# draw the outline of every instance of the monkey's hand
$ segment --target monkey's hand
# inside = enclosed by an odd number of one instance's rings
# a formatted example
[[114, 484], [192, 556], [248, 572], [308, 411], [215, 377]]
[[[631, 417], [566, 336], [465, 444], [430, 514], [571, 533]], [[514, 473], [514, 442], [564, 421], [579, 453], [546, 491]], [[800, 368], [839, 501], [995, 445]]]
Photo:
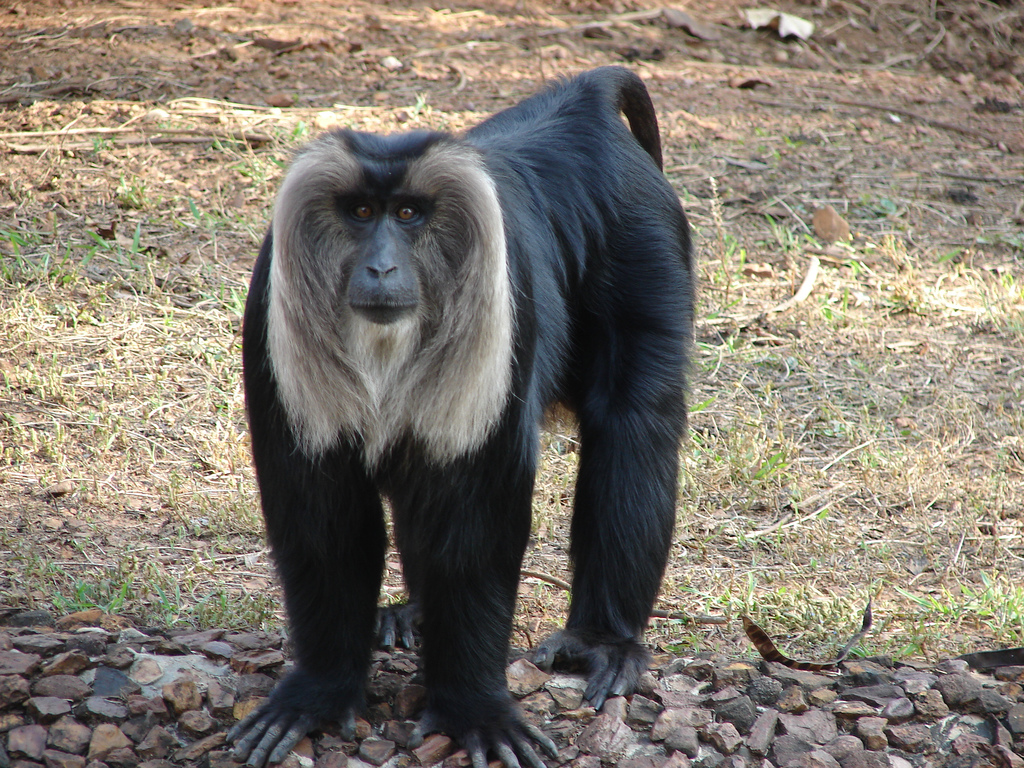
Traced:
[[473, 768], [487, 768], [489, 751], [499, 758], [506, 768], [547, 768], [534, 747], [535, 742], [549, 757], [556, 758], [558, 753], [555, 743], [537, 727], [523, 718], [510, 701], [501, 718], [485, 726], [472, 726], [459, 732], [449, 726], [452, 720], [428, 708], [417, 725], [408, 743], [411, 749], [417, 748], [428, 734], [442, 730], [457, 736], [457, 740], [468, 753]]
[[268, 700], [229, 730], [226, 737], [227, 742], [236, 744], [232, 756], [236, 762], [243, 762], [251, 768], [261, 768], [266, 764], [279, 764], [305, 735], [326, 720], [341, 719], [341, 737], [350, 741], [355, 735], [355, 701], [336, 686], [331, 685], [297, 668], [275, 688]]
[[582, 669], [588, 673], [589, 679], [584, 695], [594, 708], [600, 710], [608, 697], [632, 694], [637, 688], [640, 677], [647, 668], [650, 660], [650, 654], [641, 644], [632, 639], [612, 640], [598, 637], [576, 630], [564, 630], [552, 634], [538, 645], [533, 654], [533, 661], [540, 668], [550, 672], [555, 665], [574, 671]]
[[417, 602], [411, 602], [404, 604], [397, 604], [378, 607], [377, 620], [377, 633], [381, 647], [389, 650], [396, 648], [396, 640], [405, 648], [410, 650], [416, 645], [415, 628], [420, 622], [420, 611]]

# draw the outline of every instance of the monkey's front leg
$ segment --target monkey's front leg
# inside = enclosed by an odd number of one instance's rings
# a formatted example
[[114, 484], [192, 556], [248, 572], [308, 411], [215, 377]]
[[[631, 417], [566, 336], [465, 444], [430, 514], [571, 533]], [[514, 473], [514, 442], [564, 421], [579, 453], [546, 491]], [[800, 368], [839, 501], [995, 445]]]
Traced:
[[585, 697], [598, 710], [608, 697], [633, 693], [649, 662], [649, 653], [640, 642], [661, 581], [671, 542], [676, 496], [678, 442], [682, 419], [669, 408], [652, 408], [648, 411], [611, 415], [581, 414], [581, 454], [572, 527], [571, 553], [574, 565], [572, 603], [566, 629], [545, 639], [534, 651], [534, 661], [548, 671], [556, 662], [585, 669], [590, 675]]

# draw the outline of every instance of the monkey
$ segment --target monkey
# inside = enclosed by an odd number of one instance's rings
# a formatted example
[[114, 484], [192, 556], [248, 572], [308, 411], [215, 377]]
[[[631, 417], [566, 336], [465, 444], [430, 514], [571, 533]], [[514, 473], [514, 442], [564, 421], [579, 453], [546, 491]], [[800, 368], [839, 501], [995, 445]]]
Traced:
[[663, 174], [661, 142], [653, 103], [641, 78], [623, 67], [602, 67], [553, 84], [460, 134], [426, 131], [382, 135], [341, 129], [321, 135], [296, 153], [279, 188], [270, 225], [254, 267], [243, 320], [243, 378], [253, 457], [268, 541], [283, 591], [295, 664], [261, 706], [229, 731], [235, 758], [255, 768], [282, 760], [303, 735], [327, 721], [340, 722], [342, 735], [352, 737], [374, 646], [387, 537], [383, 501], [390, 503], [394, 537], [411, 603], [416, 608], [427, 702], [411, 743], [443, 730], [465, 748], [476, 768], [493, 755], [510, 768], [545, 766], [540, 754], [557, 755], [552, 739], [521, 715], [507, 688], [505, 673], [520, 570], [530, 534], [532, 499], [544, 411], [559, 403], [576, 414], [580, 448], [571, 529], [572, 594], [566, 624], [534, 649], [534, 661], [547, 670], [562, 663], [589, 673], [585, 697], [598, 710], [608, 697], [633, 693], [650, 657], [641, 640], [668, 560], [677, 500], [680, 443], [686, 426], [685, 379], [693, 322], [695, 285], [690, 229], [677, 195]]

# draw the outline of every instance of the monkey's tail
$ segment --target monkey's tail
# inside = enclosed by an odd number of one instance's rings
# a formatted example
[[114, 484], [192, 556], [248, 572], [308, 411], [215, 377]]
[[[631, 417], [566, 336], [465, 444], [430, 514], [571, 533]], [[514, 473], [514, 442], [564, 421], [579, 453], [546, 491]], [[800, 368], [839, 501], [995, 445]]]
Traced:
[[594, 79], [595, 83], [606, 90], [607, 95], [617, 111], [624, 114], [629, 124], [631, 132], [646, 152], [652, 157], [659, 170], [663, 169], [663, 158], [658, 124], [654, 106], [647, 89], [640, 77], [630, 70], [616, 66], [607, 66], [595, 69], [584, 75]]

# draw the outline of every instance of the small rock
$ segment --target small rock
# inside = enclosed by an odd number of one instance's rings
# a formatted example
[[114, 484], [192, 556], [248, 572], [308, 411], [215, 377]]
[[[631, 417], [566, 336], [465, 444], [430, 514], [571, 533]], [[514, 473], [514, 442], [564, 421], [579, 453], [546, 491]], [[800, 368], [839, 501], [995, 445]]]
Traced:
[[635, 694], [630, 702], [627, 713], [627, 722], [636, 725], [640, 725], [649, 726], [653, 724], [662, 710], [662, 706], [658, 703], [639, 694]]
[[12, 639], [13, 647], [24, 653], [37, 654], [44, 657], [48, 657], [64, 650], [66, 641], [59, 636], [48, 634], [18, 636]]
[[604, 714], [624, 720], [626, 719], [627, 713], [628, 702], [625, 697], [619, 696], [614, 696], [606, 699], [600, 711]]
[[713, 685], [715, 690], [721, 690], [730, 686], [745, 687], [755, 679], [760, 678], [761, 674], [753, 664], [745, 661], [736, 661], [714, 668], [712, 676]]
[[710, 711], [694, 707], [687, 707], [683, 708], [668, 708], [659, 715], [652, 729], [651, 739], [655, 741], [666, 740], [670, 732], [683, 725], [694, 728], [704, 727], [712, 722], [712, 715]]
[[103, 761], [113, 768], [136, 768], [139, 761], [138, 757], [130, 747], [122, 747], [110, 751]]
[[395, 697], [394, 712], [395, 716], [401, 719], [408, 719], [413, 717], [421, 711], [426, 704], [427, 691], [424, 686], [417, 684], [410, 684], [402, 688]]
[[220, 683], [216, 680], [210, 680], [208, 684], [207, 695], [207, 700], [210, 712], [214, 717], [223, 718], [227, 718], [231, 714], [234, 703], [234, 694]]
[[13, 675], [30, 675], [34, 673], [39, 665], [41, 657], [35, 654], [28, 654], [13, 650], [0, 651], [0, 676]]
[[873, 716], [879, 714], [878, 709], [860, 701], [853, 702], [841, 701], [832, 706], [832, 712], [835, 716], [848, 719], [854, 719], [866, 716]]
[[743, 743], [743, 739], [736, 728], [732, 723], [727, 722], [725, 723], [716, 723], [709, 727], [709, 731], [710, 741], [724, 754], [729, 755], [736, 751]]
[[751, 752], [761, 756], [766, 755], [774, 736], [779, 716], [778, 710], [767, 709], [757, 717], [746, 740], [747, 745]]
[[102, 631], [89, 631], [71, 636], [67, 641], [66, 646], [67, 650], [77, 650], [91, 657], [103, 656], [106, 652], [107, 640], [106, 633]]
[[132, 680], [141, 685], [150, 685], [163, 677], [164, 672], [157, 659], [151, 656], [143, 656], [136, 659], [130, 669], [129, 676]]
[[802, 715], [780, 714], [779, 721], [785, 732], [811, 744], [824, 744], [835, 738], [838, 734], [835, 718], [829, 713], [819, 710], [811, 710]]
[[74, 711], [77, 716], [88, 721], [94, 721], [112, 723], [118, 723], [128, 718], [128, 710], [124, 705], [102, 697], [90, 696], [75, 707]]
[[269, 107], [286, 108], [293, 106], [296, 101], [292, 95], [282, 92], [276, 92], [265, 97], [265, 101]]
[[1024, 734], [1024, 704], [1016, 704], [1008, 710], [1006, 717], [1007, 726], [1011, 733], [1017, 736]]
[[26, 725], [11, 729], [8, 734], [7, 743], [7, 748], [11, 756], [18, 757], [23, 757], [33, 760], [40, 760], [46, 748], [47, 732], [46, 728], [40, 725]]
[[801, 754], [781, 766], [781, 768], [840, 768], [840, 763], [830, 754], [823, 750], [813, 750]]
[[741, 734], [749, 733], [757, 717], [757, 709], [750, 697], [743, 695], [729, 701], [715, 705], [714, 711], [719, 720], [732, 723]]
[[218, 732], [197, 741], [176, 751], [172, 757], [174, 762], [192, 761], [196, 760], [208, 752], [222, 745], [225, 742], [226, 732]]
[[849, 734], [841, 734], [822, 748], [837, 760], [841, 761], [854, 752], [862, 751], [865, 748], [863, 742], [856, 736]]
[[888, 746], [888, 741], [884, 730], [887, 724], [886, 718], [876, 717], [863, 717], [856, 720], [855, 732], [861, 739], [868, 750], [878, 751], [883, 750]]
[[893, 675], [888, 669], [877, 663], [862, 659], [844, 661], [841, 666], [845, 676], [851, 680], [853, 686], [859, 687], [890, 683], [893, 679]]
[[933, 744], [929, 728], [923, 725], [892, 725], [885, 729], [885, 733], [888, 737], [889, 745], [906, 752], [919, 753], [932, 751]]
[[586, 681], [578, 676], [560, 675], [553, 675], [545, 684], [545, 688], [552, 696], [562, 710], [576, 710], [582, 705], [583, 696], [586, 686]]
[[121, 670], [105, 666], [97, 666], [92, 686], [93, 695], [109, 698], [125, 698], [129, 695], [137, 693], [141, 690], [139, 684], [133, 681]]
[[970, 703], [968, 708], [972, 711], [980, 714], [997, 715], [997, 716], [1007, 712], [1014, 702], [994, 690], [987, 688], [983, 688], [976, 700]]
[[576, 744], [583, 751], [600, 757], [605, 761], [610, 762], [621, 756], [634, 738], [634, 734], [621, 718], [602, 714], [596, 717], [579, 735]]
[[1010, 682], [1024, 682], [1024, 666], [1006, 666], [995, 669], [993, 675], [996, 680]]
[[827, 688], [819, 688], [808, 693], [807, 698], [810, 705], [814, 707], [826, 707], [838, 698], [838, 692]]
[[215, 724], [213, 719], [209, 714], [202, 710], [192, 710], [182, 714], [178, 721], [179, 727], [192, 736], [202, 736], [207, 734], [214, 728]]
[[450, 755], [454, 750], [454, 743], [452, 739], [442, 734], [433, 734], [424, 739], [421, 745], [412, 751], [420, 763], [425, 766], [432, 765], [440, 762]]
[[[314, 768], [349, 768], [352, 764], [348, 756], [342, 752], [332, 752], [323, 753], [315, 762]], [[424, 765], [430, 765], [430, 763], [424, 763], [420, 762]], [[145, 768], [141, 764], [138, 768]], [[173, 768], [172, 764], [169, 768]]]
[[947, 716], [950, 710], [943, 699], [941, 692], [935, 689], [929, 689], [916, 696], [914, 700], [915, 712], [922, 718], [928, 720], [938, 720]]
[[399, 746], [404, 748], [408, 746], [409, 740], [415, 732], [416, 724], [408, 721], [403, 722], [395, 720], [388, 720], [383, 727], [382, 734], [384, 738], [393, 741]]
[[386, 56], [381, 59], [380, 63], [383, 68], [392, 71], [399, 71], [404, 67], [403, 63], [397, 58], [393, 56]]
[[899, 723], [911, 719], [915, 713], [915, 706], [908, 698], [900, 698], [889, 701], [883, 708], [880, 715], [885, 718], [891, 723]]
[[7, 618], [6, 623], [8, 627], [53, 627], [55, 623], [54, 618], [48, 611], [42, 610], [30, 610], [21, 612]]
[[515, 696], [520, 698], [536, 691], [551, 679], [551, 675], [540, 669], [527, 659], [519, 659], [508, 666], [506, 670], [506, 677], [510, 692]]
[[816, 747], [792, 735], [785, 734], [776, 737], [772, 745], [772, 752], [775, 764], [779, 766], [787, 765], [787, 763], [801, 754], [813, 751]]
[[275, 686], [275, 682], [272, 677], [259, 673], [248, 675], [239, 675], [236, 681], [235, 696], [236, 702], [246, 701], [248, 699], [256, 697], [266, 697]]
[[116, 725], [109, 723], [101, 723], [93, 731], [88, 750], [87, 756], [90, 760], [105, 760], [113, 750], [131, 747], [131, 741]]
[[173, 750], [179, 747], [178, 740], [169, 732], [159, 725], [151, 728], [144, 738], [138, 744], [136, 748], [137, 753], [146, 760], [166, 758]]
[[162, 695], [171, 710], [178, 716], [187, 711], [196, 710], [202, 706], [202, 696], [195, 681], [187, 679], [180, 679], [164, 685], [161, 690]]
[[952, 674], [960, 674], [967, 673], [970, 668], [968, 663], [961, 659], [947, 659], [940, 662], [936, 665], [935, 669], [945, 675]]
[[60, 698], [72, 701], [81, 701], [92, 693], [91, 687], [77, 676], [61, 674], [38, 679], [32, 686], [33, 696], [47, 696]]
[[91, 662], [88, 657], [79, 650], [60, 652], [41, 667], [41, 674], [45, 676], [58, 675], [76, 675], [88, 668]]
[[103, 665], [113, 669], [122, 670], [127, 670], [135, 661], [136, 655], [132, 648], [126, 645], [120, 644], [109, 645], [101, 661]]
[[26, 708], [36, 721], [43, 723], [50, 723], [71, 712], [71, 704], [67, 699], [45, 696], [38, 696], [28, 700]]
[[25, 678], [19, 675], [2, 675], [0, 678], [0, 710], [13, 707], [20, 704], [28, 699], [31, 696], [29, 682]]
[[796, 685], [792, 685], [785, 689], [776, 702], [776, 707], [785, 712], [796, 714], [806, 712], [809, 708], [805, 693], [802, 688]]
[[862, 686], [846, 689], [841, 693], [844, 700], [861, 701], [880, 708], [885, 706], [889, 701], [904, 697], [905, 693], [900, 687], [890, 684], [879, 684], [870, 686]]
[[285, 661], [284, 655], [280, 650], [272, 649], [270, 650], [250, 651], [233, 654], [230, 660], [230, 667], [240, 674], [251, 674], [281, 666]]
[[748, 694], [752, 700], [759, 704], [767, 706], [774, 704], [777, 701], [783, 690], [782, 684], [773, 678], [763, 676], [754, 680], [748, 688]]
[[361, 758], [374, 765], [380, 766], [384, 763], [394, 754], [396, 746], [395, 742], [385, 739], [374, 737], [370, 737], [363, 740], [360, 744], [358, 753]]
[[86, 761], [84, 757], [63, 752], [56, 750], [48, 749], [43, 752], [43, 761], [47, 768], [84, 768]]
[[891, 768], [891, 764], [887, 755], [881, 752], [861, 750], [852, 753], [840, 760], [841, 768]]
[[969, 673], [960, 673], [958, 674], [948, 674], [941, 677], [936, 681], [935, 686], [941, 693], [944, 701], [950, 709], [964, 707], [978, 699], [982, 691], [981, 683]]
[[224, 660], [231, 659], [234, 654], [234, 648], [228, 643], [219, 640], [216, 640], [205, 643], [198, 649], [209, 658], [217, 660]]
[[67, 716], [61, 718], [49, 727], [47, 739], [47, 744], [55, 750], [79, 755], [85, 752], [91, 739], [92, 732], [90, 728], [77, 722], [74, 718]]

